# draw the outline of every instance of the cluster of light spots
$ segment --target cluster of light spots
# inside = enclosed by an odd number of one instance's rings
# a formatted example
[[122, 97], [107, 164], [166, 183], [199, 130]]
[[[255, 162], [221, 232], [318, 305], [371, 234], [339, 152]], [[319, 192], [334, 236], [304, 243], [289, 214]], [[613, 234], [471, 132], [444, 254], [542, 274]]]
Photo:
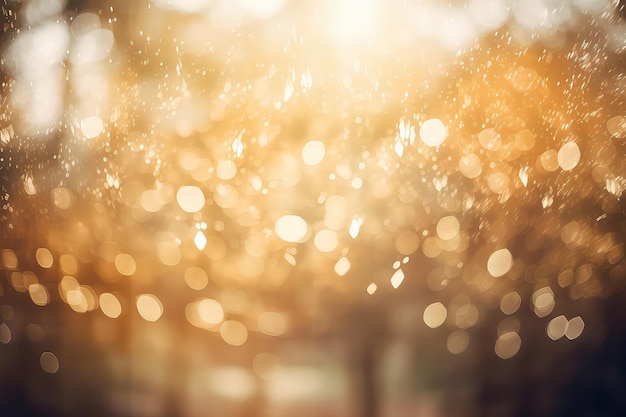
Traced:
[[115, 295], [110, 293], [102, 293], [99, 297], [100, 308], [104, 315], [110, 318], [116, 319], [121, 315], [122, 309], [121, 303]]
[[275, 224], [275, 230], [278, 237], [287, 242], [294, 243], [299, 242], [307, 235], [308, 229], [307, 223], [303, 218], [296, 215], [284, 215], [277, 220]]
[[439, 302], [435, 302], [427, 306], [423, 314], [423, 320], [426, 325], [431, 328], [436, 328], [441, 326], [445, 322], [447, 315], [447, 309], [443, 304]]
[[305, 164], [309, 166], [314, 166], [319, 164], [323, 159], [325, 155], [325, 145], [320, 141], [308, 141], [304, 146], [302, 150], [302, 158]]
[[140, 316], [145, 320], [151, 322], [155, 322], [160, 318], [163, 313], [163, 307], [159, 299], [155, 296], [151, 294], [142, 294], [137, 297], [136, 302], [136, 306]]
[[[160, 281], [163, 270], [170, 280], [196, 291], [216, 291], [215, 298], [180, 302], [190, 325], [220, 335], [228, 345], [244, 345], [249, 331], [277, 337], [287, 333], [292, 315], [265, 310], [256, 297], [257, 290], [280, 290], [296, 268], [311, 268], [311, 278], [344, 290], [355, 279], [363, 279], [356, 288], [374, 296], [377, 284], [355, 274], [387, 256], [415, 256], [416, 264], [438, 265], [426, 274], [429, 289], [456, 291], [466, 283], [473, 300], [455, 298], [448, 306], [436, 301], [424, 310], [423, 321], [429, 328], [456, 327], [447, 338], [448, 352], [462, 354], [470, 344], [467, 329], [479, 323], [481, 296], [503, 295], [499, 307], [506, 316], [499, 325], [495, 351], [502, 358], [514, 356], [520, 348], [519, 321], [513, 316], [520, 308], [523, 294], [536, 316], [549, 317], [555, 309], [555, 295], [543, 277], [545, 259], [559, 259], [566, 248], [591, 258], [558, 275], [558, 283], [574, 300], [606, 291], [593, 268], [607, 261], [619, 271], [623, 251], [618, 237], [599, 237], [586, 220], [570, 218], [577, 201], [573, 183], [590, 181], [580, 193], [594, 199], [597, 183], [606, 199], [589, 218], [601, 223], [617, 212], [626, 181], [606, 154], [618, 154], [619, 139], [626, 137], [626, 117], [599, 112], [583, 115], [607, 124], [600, 144], [588, 143], [567, 132], [577, 115], [573, 106], [566, 113], [537, 101], [546, 130], [518, 109], [509, 94], [524, 101], [549, 85], [549, 94], [561, 88], [532, 67], [502, 65], [515, 36], [503, 31], [501, 54], [484, 63], [460, 52], [451, 64], [472, 75], [443, 85], [424, 78], [424, 90], [409, 80], [402, 104], [422, 102], [420, 114], [402, 117], [396, 126], [380, 126], [381, 115], [395, 114], [385, 107], [406, 86], [379, 82], [376, 64], [351, 56], [343, 74], [315, 64], [324, 108], [304, 130], [297, 122], [287, 128], [282, 120], [308, 119], [306, 105], [316, 94], [305, 58], [284, 68], [276, 63], [254, 75], [255, 66], [237, 81], [237, 44], [211, 46], [213, 60], [227, 51], [229, 69], [209, 77], [226, 81], [214, 98], [211, 91], [201, 90], [191, 103], [178, 87], [194, 81], [193, 70], [185, 74], [182, 61], [196, 55], [177, 50], [175, 65], [149, 55], [151, 37], [146, 35], [145, 65], [159, 63], [168, 81], [151, 79], [121, 101], [143, 98], [154, 80], [168, 118], [158, 121], [160, 112], [146, 108], [137, 124], [125, 103], [107, 103], [100, 87], [82, 88], [88, 82], [107, 87], [108, 82], [93, 64], [107, 58], [113, 43], [113, 33], [100, 27], [100, 16], [86, 12], [74, 17], [71, 29], [59, 19], [52, 27], [33, 23], [31, 37], [19, 35], [23, 42], [47, 34], [59, 35], [42, 43], [54, 50], [45, 56], [10, 48], [6, 55], [19, 61], [16, 85], [55, 100], [34, 112], [37, 126], [54, 126], [60, 94], [49, 94], [31, 74], [29, 61], [48, 65], [66, 62], [72, 67], [69, 91], [89, 90], [102, 99], [95, 103], [80, 97], [67, 130], [86, 141], [70, 138], [58, 155], [68, 176], [57, 184], [32, 172], [20, 172], [19, 193], [34, 203], [49, 198], [49, 210], [40, 212], [81, 227], [60, 232], [44, 242], [59, 255], [60, 297], [72, 310], [83, 313], [99, 308], [106, 317], [117, 318], [133, 305], [114, 290], [120, 275], [134, 277], [118, 284], [138, 283], [145, 292]], [[463, 9], [453, 6], [443, 23], [444, 10], [434, 6], [421, 14], [418, 31], [434, 31], [434, 37], [456, 51], [465, 36], [496, 28], [507, 21], [510, 13], [526, 27], [539, 18], [541, 0], [532, 2], [532, 12], [509, 9], [502, 1], [472, 0]], [[186, 12], [198, 11], [217, 29], [232, 25], [243, 31], [247, 17], [266, 18], [278, 12], [286, 1], [258, 2], [243, 0], [218, 5], [209, 0], [151, 1], [155, 6]], [[40, 307], [50, 303], [48, 277], [58, 271], [51, 250], [39, 247], [34, 257], [41, 270], [41, 280], [28, 270], [32, 249], [21, 259], [10, 249], [3, 250], [1, 259], [12, 287]], [[368, 30], [390, 15], [378, 0], [341, 0], [328, 8], [331, 37], [352, 42], [374, 34]], [[233, 367], [211, 375], [210, 390], [231, 399], [252, 396], [254, 379], [246, 369]], [[548, 337], [575, 339], [583, 331], [583, 319], [560, 316], [549, 322]], [[158, 321], [164, 309], [156, 295], [142, 294], [135, 301], [140, 316], [147, 321]], [[269, 48], [297, 58], [306, 37], [295, 23], [285, 47]], [[276, 378], [276, 357], [268, 354], [255, 358], [254, 372], [261, 378]], [[554, 236], [556, 249], [545, 245], [546, 257], [528, 269], [522, 242], [529, 251]], [[466, 252], [469, 242], [498, 247], [515, 241], [517, 261], [508, 249], [495, 250], [486, 260], [485, 246]], [[395, 262], [390, 284], [396, 290], [413, 271]], [[547, 226], [530, 213], [539, 209], [538, 200], [550, 215], [567, 220]], [[12, 150], [17, 132], [10, 126], [0, 129], [0, 143]], [[86, 149], [99, 157], [93, 174], [79, 159]], [[335, 102], [341, 91], [364, 100], [364, 107]], [[495, 67], [506, 67], [504, 85], [492, 84]], [[434, 87], [450, 90], [430, 93], [440, 102], [434, 107], [421, 92]], [[0, 342], [11, 341], [9, 326], [1, 324]], [[226, 123], [233, 108], [248, 116]], [[7, 216], [20, 221], [19, 211], [7, 204]], [[552, 60], [559, 48], [551, 48], [539, 61]], [[425, 120], [424, 109], [438, 112], [441, 118]], [[184, 34], [186, 45], [205, 43]], [[74, 277], [94, 283], [100, 295]], [[580, 2], [601, 9], [602, 0]], [[8, 97], [24, 99], [18, 87]], [[472, 78], [490, 88], [477, 90]], [[128, 131], [152, 125], [151, 132]], [[231, 283], [247, 288], [241, 291], [226, 287]], [[38, 141], [24, 141], [29, 152]], [[548, 24], [563, 18], [550, 13]], [[231, 381], [242, 389], [219, 386]], [[571, 100], [576, 106], [587, 107], [583, 100]], [[411, 148], [418, 135], [424, 144]], [[515, 239], [528, 230], [526, 241]], [[491, 280], [510, 274], [511, 280]], [[435, 56], [424, 65], [437, 65]], [[63, 1], [55, 1], [60, 15]], [[94, 211], [85, 204], [86, 193]], [[92, 228], [90, 212], [98, 224]]]
[[440, 145], [445, 141], [448, 136], [448, 131], [446, 127], [440, 119], [434, 118], [425, 121], [420, 128], [419, 135], [421, 139], [427, 146], [432, 147], [436, 147]]
[[410, 120], [405, 120], [403, 117], [398, 124], [398, 133], [396, 137], [396, 144], [394, 145], [394, 149], [398, 156], [402, 158], [404, 151], [405, 147], [413, 145], [416, 135], [415, 131], [415, 127], [411, 125]]
[[66, 274], [61, 280], [58, 286], [59, 294], [64, 302], [68, 304], [73, 311], [80, 313], [85, 313], [93, 310], [98, 307], [98, 298], [94, 290], [89, 286], [85, 285], [81, 285], [75, 277]]
[[500, 277], [504, 275], [510, 271], [513, 265], [513, 257], [511, 253], [507, 248], [497, 250], [490, 255], [487, 262], [487, 269], [491, 276], [496, 277]]
[[40, 365], [43, 371], [47, 373], [54, 374], [59, 370], [60, 366], [59, 361], [57, 357], [54, 353], [46, 351], [41, 354], [40, 359]]
[[548, 324], [546, 331], [549, 338], [553, 340], [558, 340], [565, 336], [568, 340], [573, 340], [579, 337], [582, 333], [584, 329], [584, 320], [579, 316], [575, 317], [570, 320], [568, 320], [565, 316], [561, 315], [552, 319]]
[[195, 186], [181, 186], [177, 191], [176, 196], [176, 200], [178, 204], [182, 210], [188, 213], [194, 213], [200, 211], [204, 207], [205, 203], [205, 197], [201, 189]]

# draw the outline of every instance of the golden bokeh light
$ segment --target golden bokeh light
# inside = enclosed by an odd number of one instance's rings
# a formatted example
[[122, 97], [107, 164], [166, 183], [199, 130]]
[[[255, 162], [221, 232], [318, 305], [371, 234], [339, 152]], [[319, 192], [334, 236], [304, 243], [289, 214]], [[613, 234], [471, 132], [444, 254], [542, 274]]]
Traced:
[[222, 323], [219, 329], [220, 334], [223, 340], [228, 344], [234, 346], [240, 346], [244, 344], [248, 338], [248, 332], [245, 326], [240, 322], [236, 320], [229, 320]]
[[426, 325], [431, 328], [436, 328], [440, 326], [445, 322], [447, 315], [447, 310], [445, 306], [440, 302], [436, 302], [431, 304], [427, 306], [423, 314], [423, 320]]
[[154, 322], [158, 320], [162, 316], [163, 312], [163, 307], [159, 299], [155, 296], [151, 294], [142, 294], [137, 297], [136, 302], [136, 307], [139, 314], [143, 319], [150, 322]]
[[346, 275], [349, 271], [351, 268], [351, 264], [348, 258], [346, 257], [342, 257], [335, 263], [334, 268], [334, 270], [337, 275], [341, 277]]
[[47, 305], [50, 301], [50, 295], [46, 287], [42, 285], [37, 283], [38, 284], [30, 284], [28, 287], [28, 291], [30, 296], [33, 303], [39, 306], [43, 306]]
[[495, 351], [496, 355], [503, 359], [507, 359], [511, 358], [516, 355], [519, 351], [521, 347], [521, 339], [517, 333], [513, 331], [502, 334], [496, 341], [495, 346]]
[[86, 139], [93, 139], [100, 135], [104, 128], [103, 122], [101, 118], [97, 116], [91, 116], [82, 120], [80, 124], [80, 129], [82, 133]]
[[314, 166], [319, 164], [323, 159], [325, 155], [325, 147], [322, 141], [308, 141], [304, 146], [302, 150], [302, 158], [305, 164], [310, 166]]
[[108, 317], [113, 319], [117, 318], [121, 315], [122, 311], [122, 307], [120, 302], [118, 298], [114, 294], [108, 293], [102, 293], [99, 297], [99, 302], [100, 308], [104, 314]]
[[258, 322], [259, 330], [264, 334], [271, 336], [281, 336], [287, 331], [288, 327], [288, 319], [285, 314], [278, 312], [265, 312], [258, 316]]
[[207, 324], [212, 325], [218, 324], [222, 322], [224, 318], [224, 312], [222, 306], [216, 300], [210, 299], [204, 299], [199, 301], [197, 306], [199, 315], [202, 321]]
[[208, 277], [206, 273], [201, 267], [191, 266], [186, 269], [184, 274], [184, 278], [185, 282], [190, 288], [198, 291], [203, 289], [207, 286], [208, 282]]
[[513, 265], [513, 257], [511, 253], [508, 249], [505, 248], [494, 251], [489, 257], [487, 263], [487, 269], [490, 274], [494, 277], [500, 277], [508, 273], [511, 269]]
[[306, 235], [308, 230], [308, 226], [306, 222], [302, 217], [295, 215], [283, 215], [275, 222], [275, 230], [278, 237], [287, 242], [295, 243], [301, 241]]
[[51, 268], [54, 262], [54, 259], [52, 253], [46, 248], [38, 248], [35, 255], [36, 257], [37, 263], [43, 268]]
[[447, 341], [447, 348], [450, 353], [457, 355], [462, 353], [469, 347], [470, 338], [467, 332], [463, 330], [456, 330], [449, 334]]
[[177, 190], [176, 195], [176, 200], [178, 204], [182, 210], [188, 213], [194, 213], [200, 211], [204, 207], [205, 203], [205, 197], [201, 189], [196, 186], [182, 186]]
[[586, 393], [608, 403], [621, 391], [616, 371], [603, 371], [614, 383], [603, 397], [582, 376], [615, 360], [624, 326], [620, 307], [626, 267], [623, 199], [626, 192], [626, 115], [624, 111], [624, 11], [619, 0], [508, 1], [292, 0], [183, 0], [109, 1], [28, 0], [4, 2], [0, 60], [0, 345], [7, 371], [0, 376], [0, 387], [10, 388], [0, 409], [35, 407], [40, 413], [83, 415], [100, 408], [104, 414], [170, 415], [277, 416], [317, 412], [322, 415], [562, 415], [579, 408], [559, 409], [560, 401], [574, 403]]
[[60, 366], [59, 361], [57, 357], [54, 353], [50, 352], [43, 352], [40, 357], [40, 363], [41, 367], [46, 373], [53, 374], [59, 370]]
[[115, 262], [114, 260], [115, 267], [120, 274], [127, 276], [131, 276], [135, 273], [136, 269], [136, 263], [132, 255], [124, 253], [120, 253], [115, 256]]
[[436, 147], [440, 145], [445, 141], [448, 136], [448, 131], [446, 127], [440, 119], [435, 118], [426, 120], [420, 127], [419, 135], [422, 140], [427, 146], [432, 147]]

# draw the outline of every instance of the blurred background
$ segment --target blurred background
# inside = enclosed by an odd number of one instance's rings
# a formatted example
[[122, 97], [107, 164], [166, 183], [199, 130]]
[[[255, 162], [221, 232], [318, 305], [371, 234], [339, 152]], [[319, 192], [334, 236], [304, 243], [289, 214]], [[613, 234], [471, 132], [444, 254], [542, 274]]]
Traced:
[[626, 189], [626, 7], [618, 0], [23, 0], [2, 0], [0, 63], [0, 416], [278, 417], [283, 416], [399, 417], [532, 416], [618, 416], [626, 414], [626, 312], [624, 306], [626, 221], [623, 194]]

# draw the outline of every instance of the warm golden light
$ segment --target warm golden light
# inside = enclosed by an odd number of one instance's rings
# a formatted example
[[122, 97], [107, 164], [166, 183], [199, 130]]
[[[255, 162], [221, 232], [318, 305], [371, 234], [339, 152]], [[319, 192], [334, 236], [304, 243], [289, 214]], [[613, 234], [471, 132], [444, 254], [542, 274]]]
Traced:
[[401, 270], [403, 269], [397, 269], [393, 274], [390, 280], [391, 284], [394, 289], [396, 289], [401, 285], [404, 280], [405, 276], [403, 271]]
[[[10, 414], [105, 415], [260, 417], [318, 414], [332, 416], [458, 415], [566, 415], [575, 409], [590, 415], [607, 414], [612, 395], [599, 395], [584, 377], [592, 371], [619, 392], [619, 342], [624, 329], [619, 298], [626, 281], [624, 220], [626, 121], [624, 106], [624, 14], [619, 0], [162, 0], [126, 1], [4, 0], [0, 58], [0, 353], [2, 360], [0, 408]], [[590, 394], [589, 409], [580, 409], [581, 395]]]
[[136, 306], [139, 313], [142, 318], [147, 321], [152, 322], [158, 321], [163, 313], [163, 309], [162, 305], [160, 301], [156, 296], [149, 294], [143, 294], [138, 296], [136, 300]]
[[198, 302], [198, 309], [199, 315], [203, 322], [210, 325], [218, 324], [222, 322], [224, 318], [224, 312], [222, 306], [216, 301], [212, 299], [204, 299]]
[[376, 34], [379, 23], [378, 19], [380, 10], [378, 0], [338, 0], [331, 3], [330, 13], [328, 20], [330, 25], [329, 29], [333, 35], [339, 40], [345, 42], [355, 42], [361, 40], [370, 38]]
[[427, 306], [423, 314], [423, 318], [424, 322], [428, 327], [432, 328], [436, 328], [440, 326], [445, 322], [447, 315], [447, 310], [445, 306], [440, 302], [436, 302], [431, 304]]
[[113, 319], [117, 318], [121, 315], [122, 309], [121, 305], [117, 297], [110, 293], [102, 293], [99, 297], [99, 301], [100, 307], [103, 313], [108, 317]]
[[130, 276], [134, 274], [136, 270], [136, 263], [133, 257], [129, 254], [123, 253], [119, 253], [121, 254], [116, 255], [114, 263], [116, 268], [119, 273], [126, 276]]
[[36, 251], [36, 259], [38, 264], [43, 268], [51, 268], [54, 262], [54, 259], [51, 252], [46, 248], [38, 248]]
[[198, 267], [193, 266], [186, 269], [184, 274], [184, 278], [185, 282], [190, 288], [198, 291], [203, 289], [207, 286], [208, 282], [208, 277], [206, 273], [203, 269]]
[[343, 276], [347, 274], [351, 268], [351, 264], [348, 258], [344, 257], [342, 257], [335, 263], [334, 268], [335, 273], [339, 276]]
[[302, 150], [302, 158], [305, 164], [310, 166], [314, 166], [320, 163], [323, 159], [325, 155], [325, 147], [323, 143], [319, 141], [308, 141], [304, 146]]
[[307, 233], [308, 229], [306, 221], [300, 217], [295, 215], [284, 215], [277, 220], [275, 224], [275, 230], [278, 236], [284, 241], [293, 243], [298, 242], [304, 238]]
[[440, 219], [437, 224], [436, 229], [438, 237], [443, 240], [450, 240], [454, 238], [459, 234], [460, 228], [460, 224], [457, 218], [453, 216], [447, 216]]
[[239, 346], [243, 345], [246, 341], [248, 337], [248, 332], [245, 326], [241, 322], [234, 320], [229, 320], [222, 323], [220, 327], [220, 334], [225, 342], [233, 346]]
[[519, 351], [521, 346], [521, 339], [517, 333], [512, 331], [499, 336], [495, 344], [495, 352], [500, 358], [505, 359], [509, 359], [516, 355]]
[[513, 263], [513, 258], [511, 252], [506, 248], [504, 249], [500, 249], [494, 252], [489, 256], [487, 264], [487, 269], [490, 274], [494, 277], [500, 277], [504, 275], [510, 271], [512, 267]]
[[575, 142], [568, 142], [559, 149], [557, 156], [558, 163], [561, 168], [565, 171], [571, 171], [577, 166], [580, 161], [581, 157], [581, 152], [578, 146]]
[[46, 287], [40, 284], [32, 284], [28, 286], [28, 291], [33, 302], [35, 304], [39, 306], [44, 306], [48, 304], [50, 300], [50, 296]]
[[448, 136], [448, 132], [446, 127], [441, 120], [436, 118], [432, 119], [428, 119], [421, 125], [419, 133], [420, 137], [425, 144], [430, 147], [436, 147], [441, 145], [445, 141]]
[[176, 199], [178, 203], [182, 210], [188, 213], [192, 213], [200, 211], [204, 207], [205, 203], [205, 197], [201, 189], [195, 186], [183, 186], [178, 189], [176, 195]]
[[96, 116], [91, 116], [82, 120], [80, 124], [81, 133], [82, 132], [86, 139], [93, 139], [100, 135], [104, 128], [103, 120]]

